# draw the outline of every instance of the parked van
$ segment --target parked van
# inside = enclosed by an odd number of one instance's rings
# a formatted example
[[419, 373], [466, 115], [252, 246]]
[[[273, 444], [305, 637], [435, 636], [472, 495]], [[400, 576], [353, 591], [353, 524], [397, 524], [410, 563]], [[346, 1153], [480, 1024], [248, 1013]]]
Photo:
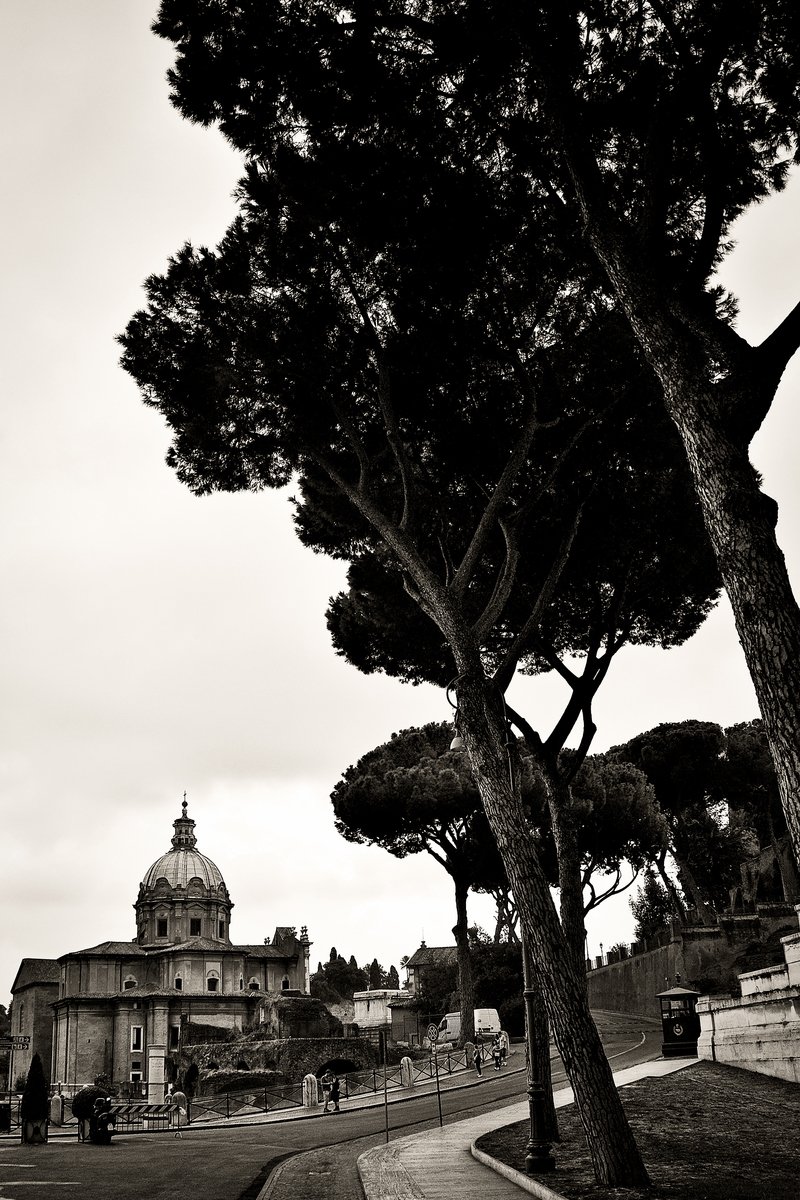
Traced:
[[[481, 1040], [493, 1037], [501, 1031], [499, 1016], [497, 1010], [488, 1008], [474, 1009], [474, 1019], [476, 1039]], [[447, 1013], [439, 1025], [439, 1040], [455, 1042], [459, 1040], [461, 1032], [461, 1012]]]

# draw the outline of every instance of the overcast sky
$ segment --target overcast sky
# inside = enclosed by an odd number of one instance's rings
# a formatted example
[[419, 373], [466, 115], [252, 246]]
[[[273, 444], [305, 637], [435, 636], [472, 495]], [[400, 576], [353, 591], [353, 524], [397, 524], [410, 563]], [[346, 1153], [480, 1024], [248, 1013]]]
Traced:
[[[143, 302], [142, 281], [186, 241], [215, 245], [235, 213], [231, 195], [241, 164], [218, 133], [188, 125], [169, 105], [165, 80], [171, 48], [149, 33], [156, 0], [1, 0], [0, 90], [2, 94], [1, 446], [2, 664], [0, 707], [1, 902], [0, 1002], [5, 1003], [21, 957], [49, 957], [135, 934], [133, 904], [147, 866], [167, 849], [185, 789], [200, 848], [219, 865], [234, 902], [232, 940], [258, 943], [279, 924], [308, 924], [314, 965], [335, 947], [347, 956], [396, 964], [420, 944], [451, 944], [454, 907], [449, 878], [425, 855], [399, 862], [380, 849], [350, 846], [334, 831], [329, 794], [345, 767], [397, 729], [450, 716], [440, 692], [360, 675], [331, 651], [323, 619], [327, 600], [342, 584], [342, 567], [302, 549], [293, 536], [288, 495], [192, 497], [165, 466], [166, 430], [119, 367], [115, 337]], [[621, 653], [597, 703], [598, 751], [665, 720], [700, 718], [727, 724], [757, 716], [756, 702], [725, 603], [688, 646], [673, 652], [638, 650]], [[759, 341], [796, 301], [800, 267], [799, 182], [742, 220], [724, 278], [741, 298], [740, 331]], [[800, 566], [795, 404], [800, 376], [795, 362], [753, 450], [767, 490], [780, 504], [779, 537], [794, 575]], [[560, 686], [545, 678], [514, 686], [511, 702], [544, 731], [553, 723]], [[633, 936], [627, 897], [603, 908], [589, 923], [589, 952]], [[470, 918], [489, 926], [492, 904], [480, 897], [470, 901]]]

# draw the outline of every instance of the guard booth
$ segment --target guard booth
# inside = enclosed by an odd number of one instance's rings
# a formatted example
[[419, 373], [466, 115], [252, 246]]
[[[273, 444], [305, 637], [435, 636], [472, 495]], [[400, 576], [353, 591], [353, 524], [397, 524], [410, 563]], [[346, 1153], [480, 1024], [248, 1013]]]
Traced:
[[701, 993], [680, 986], [676, 986], [657, 995], [661, 1006], [662, 1032], [662, 1054], [666, 1057], [697, 1057], [697, 1044], [700, 1032], [700, 1019], [696, 1012], [697, 1000]]

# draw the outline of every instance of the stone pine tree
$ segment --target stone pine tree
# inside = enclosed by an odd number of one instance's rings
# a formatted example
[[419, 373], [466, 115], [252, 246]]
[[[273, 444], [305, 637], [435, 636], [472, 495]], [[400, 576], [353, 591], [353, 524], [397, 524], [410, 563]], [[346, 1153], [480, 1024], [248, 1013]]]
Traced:
[[800, 160], [800, 10], [791, 0], [680, 0], [566, 2], [542, 0], [522, 6], [473, 5], [461, 10], [460, 41], [452, 25], [460, 20], [449, 4], [423, 28], [410, 21], [412, 6], [405, 6], [407, 37], [420, 40], [454, 85], [447, 101], [454, 113], [480, 111], [521, 174], [536, 176], [558, 204], [571, 209], [662, 388], [665, 405], [680, 435], [731, 606], [774, 759], [783, 808], [796, 859], [800, 859], [800, 613], [776, 535], [777, 509], [749, 458], [750, 444], [768, 414], [784, 371], [800, 344], [800, 302], [755, 346], [735, 331], [736, 299], [721, 290], [714, 274], [731, 246], [731, 225], [746, 209], [784, 186], [791, 166]]
[[485, 823], [478, 789], [465, 755], [449, 750], [453, 726], [434, 722], [423, 727], [404, 730], [366, 755], [347, 770], [331, 795], [337, 829], [346, 840], [356, 843], [378, 845], [399, 858], [426, 851], [451, 877], [455, 894], [456, 922], [453, 928], [458, 958], [458, 983], [461, 1017], [461, 1044], [475, 1039], [472, 975], [469, 948], [467, 901], [469, 890], [477, 883], [491, 884], [490, 876], [503, 881], [504, 869]]
[[[771, 847], [779, 886], [777, 898], [795, 904], [800, 898], [800, 881], [797, 862], [789, 840], [773, 761], [762, 721], [753, 720], [732, 726], [724, 730], [726, 749], [721, 768], [723, 793], [733, 821], [739, 830], [751, 833], [760, 848]], [[754, 879], [749, 899], [755, 900], [759, 881]]]
[[[241, 4], [237, 16], [178, 1], [163, 4], [157, 30], [179, 46], [172, 79], [175, 103], [193, 120], [218, 123], [249, 161], [240, 191], [241, 213], [216, 253], [185, 246], [163, 276], [148, 280], [149, 308], [132, 319], [124, 338], [124, 364], [174, 433], [168, 462], [197, 493], [296, 485], [298, 531], [305, 542], [362, 568], [361, 607], [373, 589], [385, 630], [400, 613], [396, 674], [454, 681], [459, 725], [493, 837], [498, 844], [533, 957], [534, 969], [583, 1116], [596, 1173], [603, 1182], [640, 1184], [647, 1178], [589, 1013], [582, 965], [574, 957], [583, 908], [570, 865], [561, 898], [563, 930], [524, 817], [514, 722], [546, 771], [558, 855], [569, 865], [576, 832], [569, 775], [559, 774], [558, 756], [573, 728], [581, 729], [578, 762], [593, 737], [592, 700], [622, 644], [677, 644], [695, 631], [713, 599], [716, 581], [669, 428], [659, 417], [651, 377], [579, 250], [577, 231], [544, 191], [504, 172], [496, 144], [453, 130], [442, 117], [442, 93], [426, 59], [387, 44], [383, 57], [329, 5]], [[542, 738], [504, 699], [518, 668], [559, 671], [571, 696], [550, 734]]]
[[726, 907], [730, 888], [737, 876], [741, 850], [738, 837], [721, 810], [724, 799], [724, 771], [726, 740], [722, 728], [711, 722], [689, 721], [662, 724], [609, 751], [609, 758], [632, 763], [646, 775], [653, 787], [658, 805], [666, 820], [668, 835], [659, 853], [652, 858], [663, 884], [671, 896], [675, 915], [685, 921], [686, 915], [681, 898], [666, 869], [667, 855], [671, 857], [677, 868], [681, 888], [704, 923], [714, 923], [714, 912]]
[[[645, 866], [659, 856], [669, 842], [669, 825], [657, 802], [655, 792], [645, 773], [631, 764], [616, 762], [607, 755], [592, 755], [585, 759], [575, 777], [572, 788], [577, 814], [577, 847], [584, 915], [630, 888]], [[545, 854], [548, 848], [547, 825], [546, 821], [539, 840]]]

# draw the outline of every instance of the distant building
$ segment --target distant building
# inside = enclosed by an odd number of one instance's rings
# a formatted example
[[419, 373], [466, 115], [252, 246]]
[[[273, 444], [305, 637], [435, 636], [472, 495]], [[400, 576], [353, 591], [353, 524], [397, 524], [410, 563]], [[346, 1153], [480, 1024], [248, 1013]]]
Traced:
[[26, 1071], [33, 1053], [38, 1051], [51, 1080], [69, 1087], [91, 1083], [98, 1074], [157, 1100], [174, 1074], [183, 1024], [188, 1021], [237, 1031], [263, 1022], [268, 1004], [281, 994], [309, 995], [311, 946], [306, 929], [278, 926], [272, 939], [256, 945], [233, 945], [229, 936], [232, 902], [219, 868], [196, 848], [195, 822], [188, 817], [185, 799], [181, 816], [175, 820], [171, 847], [145, 872], [136, 901], [136, 940], [110, 941], [51, 960], [23, 960], [12, 988], [12, 1032], [29, 1035], [29, 1048], [14, 1051], [14, 1076]]
[[414, 997], [419, 993], [425, 973], [433, 968], [450, 967], [457, 969], [458, 961], [456, 946], [428, 947], [423, 940], [420, 946], [406, 962], [405, 967], [408, 974], [408, 990]]
[[428, 971], [444, 968], [458, 971], [457, 946], [427, 947], [424, 941], [404, 965], [407, 975], [406, 991], [398, 994], [388, 1002], [391, 1020], [391, 1035], [394, 1040], [412, 1045], [421, 1044], [425, 1037], [428, 1025], [433, 1022], [438, 1025], [443, 1013], [418, 1009], [419, 998], [425, 976]]
[[355, 992], [353, 997], [354, 1005], [354, 1022], [357, 1026], [360, 1034], [376, 1038], [382, 1029], [391, 1035], [392, 1017], [391, 1007], [396, 1001], [408, 997], [409, 992], [399, 989], [384, 988]]

